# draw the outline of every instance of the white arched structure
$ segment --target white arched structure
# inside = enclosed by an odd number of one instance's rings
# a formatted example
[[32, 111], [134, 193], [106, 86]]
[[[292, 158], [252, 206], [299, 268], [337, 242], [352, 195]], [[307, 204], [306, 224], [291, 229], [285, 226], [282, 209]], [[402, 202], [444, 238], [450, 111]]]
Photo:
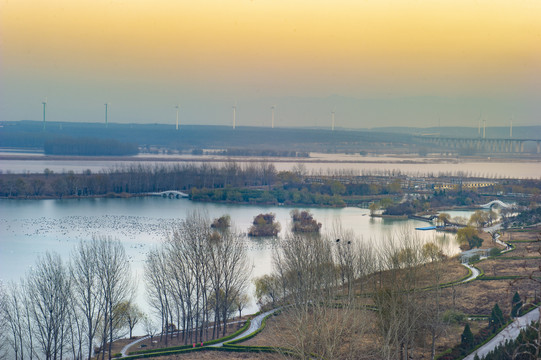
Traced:
[[500, 200], [493, 200], [486, 204], [480, 205], [481, 209], [482, 208], [488, 209], [491, 208], [495, 205], [497, 205], [503, 208], [511, 208], [515, 206], [515, 204], [509, 204], [505, 203]]
[[159, 192], [149, 193], [149, 195], [156, 196], [160, 196], [166, 198], [178, 198], [176, 199], [183, 198], [187, 198], [190, 196], [187, 194], [179, 191], [173, 190], [167, 190], [169, 191], [165, 191]]

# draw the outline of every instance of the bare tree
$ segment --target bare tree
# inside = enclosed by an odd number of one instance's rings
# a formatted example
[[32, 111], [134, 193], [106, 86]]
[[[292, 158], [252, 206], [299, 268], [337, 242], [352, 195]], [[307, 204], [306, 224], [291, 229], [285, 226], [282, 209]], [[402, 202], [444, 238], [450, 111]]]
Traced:
[[70, 307], [70, 301], [72, 297], [71, 290], [71, 282], [66, 268], [63, 264], [58, 254], [45, 253], [45, 256], [39, 259], [35, 267], [28, 273], [25, 285], [25, 290], [29, 297], [30, 316], [32, 323], [32, 329], [40, 346], [42, 352], [46, 359], [55, 359], [63, 357], [63, 353], [67, 345], [68, 327], [67, 320]]
[[[10, 353], [14, 356], [15, 359], [23, 359], [25, 356], [25, 349], [27, 344], [26, 339], [28, 334], [29, 334], [26, 320], [25, 295], [16, 284], [10, 282], [9, 288], [2, 297], [2, 319], [5, 323], [4, 334], [10, 336], [6, 336], [11, 349]], [[30, 346], [30, 353], [29, 358], [32, 358], [32, 351]]]
[[410, 232], [404, 230], [397, 235], [388, 237], [384, 245], [380, 248], [381, 266], [380, 272], [385, 272], [385, 276], [381, 278], [381, 286], [374, 296], [374, 301], [377, 309], [376, 313], [381, 337], [381, 358], [386, 359], [408, 359], [413, 352], [415, 341], [419, 335], [422, 322], [423, 309], [419, 301], [420, 291], [419, 284], [419, 265], [423, 264], [422, 247], [420, 240]]
[[104, 294], [101, 290], [98, 269], [98, 250], [99, 240], [95, 238], [88, 242], [80, 242], [76, 248], [72, 255], [72, 261], [70, 265], [70, 272], [72, 280], [75, 307], [84, 319], [85, 323], [86, 340], [87, 344], [88, 360], [91, 359], [94, 346], [94, 341], [99, 323], [102, 319], [102, 314], [105, 309], [105, 305]]
[[[150, 251], [147, 255], [145, 266], [145, 278], [147, 293], [150, 305], [153, 307], [160, 316], [161, 322], [161, 328], [167, 331], [168, 327], [167, 325], [170, 315], [171, 310], [169, 298], [170, 298], [168, 282], [168, 273], [167, 253], [162, 249], [156, 249]], [[166, 335], [166, 344], [167, 342], [167, 332]]]
[[169, 325], [176, 318], [178, 328], [183, 328], [184, 343], [201, 341], [204, 334], [209, 337], [208, 331], [211, 316], [214, 315], [213, 339], [221, 329], [225, 335], [225, 325], [235, 308], [235, 301], [245, 290], [251, 270], [247, 262], [246, 245], [238, 234], [226, 227], [216, 231], [211, 228], [211, 224], [206, 214], [191, 213], [177, 228], [173, 229], [161, 248], [148, 253], [145, 276], [150, 303], [161, 316], [163, 328], [167, 336]]
[[[332, 249], [337, 246], [336, 237], [348, 239], [348, 233], [336, 231], [330, 236], [289, 235], [279, 243], [273, 256], [274, 268], [274, 277], [282, 279], [285, 297], [290, 304], [282, 310], [287, 313], [291, 328], [280, 341], [300, 358], [357, 359], [361, 358], [360, 340], [364, 332], [366, 315], [365, 310], [356, 303], [353, 296], [342, 297], [338, 285], [342, 276], [339, 261], [345, 266], [354, 266], [353, 260], [357, 256], [353, 254], [340, 253], [340, 251], [355, 251], [353, 244], [349, 244], [351, 249]], [[344, 282], [353, 284], [354, 272], [344, 269]], [[349, 295], [353, 295], [352, 288]]]
[[7, 295], [6, 291], [2, 282], [0, 282], [0, 359], [7, 359], [8, 350], [7, 348], [9, 329], [9, 325], [7, 317]]
[[132, 302], [124, 302], [124, 315], [124, 319], [129, 329], [129, 337], [131, 340], [134, 327], [143, 319], [144, 315], [138, 306]]
[[101, 237], [96, 239], [97, 243], [97, 270], [100, 281], [99, 287], [103, 297], [105, 306], [103, 312], [102, 335], [102, 358], [104, 359], [108, 342], [107, 350], [109, 359], [112, 357], [111, 348], [114, 337], [115, 328], [114, 325], [115, 318], [114, 309], [119, 304], [132, 296], [134, 289], [134, 285], [131, 279], [131, 273], [129, 263], [124, 248], [120, 242], [113, 240], [109, 237]]

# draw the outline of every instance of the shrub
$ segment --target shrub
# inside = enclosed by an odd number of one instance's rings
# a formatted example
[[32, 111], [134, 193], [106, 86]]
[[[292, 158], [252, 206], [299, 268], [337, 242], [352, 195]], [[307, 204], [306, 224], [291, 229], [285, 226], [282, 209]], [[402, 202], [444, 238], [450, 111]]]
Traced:
[[464, 349], [471, 349], [474, 345], [474, 337], [472, 332], [471, 331], [469, 324], [467, 323], [461, 336], [461, 347]]
[[219, 218], [214, 219], [213, 223], [211, 225], [212, 228], [214, 228], [222, 230], [230, 227], [230, 216], [228, 215], [224, 215]]
[[498, 256], [501, 252], [502, 251], [498, 248], [493, 248], [489, 250], [489, 256], [493, 257]]
[[443, 321], [448, 324], [457, 324], [463, 322], [465, 318], [465, 314], [457, 310], [448, 309], [450, 310], [446, 310], [443, 314]]
[[501, 310], [498, 304], [496, 303], [493, 308], [489, 319], [489, 325], [491, 328], [493, 332], [495, 332], [505, 323], [505, 319]]
[[313, 216], [310, 212], [305, 210], [301, 211], [296, 209], [291, 211], [291, 215], [293, 223], [292, 226], [292, 232], [297, 233], [319, 233], [322, 226], [322, 224], [317, 222], [313, 217]]
[[522, 307], [523, 304], [519, 294], [517, 293], [519, 292], [515, 292], [514, 297], [513, 295], [512, 302], [511, 317], [516, 317], [520, 315], [520, 311]]
[[280, 230], [280, 223], [274, 222], [275, 218], [275, 214], [271, 213], [267, 214], [259, 214], [254, 218], [253, 225], [250, 229], [248, 233], [249, 236], [276, 236]]

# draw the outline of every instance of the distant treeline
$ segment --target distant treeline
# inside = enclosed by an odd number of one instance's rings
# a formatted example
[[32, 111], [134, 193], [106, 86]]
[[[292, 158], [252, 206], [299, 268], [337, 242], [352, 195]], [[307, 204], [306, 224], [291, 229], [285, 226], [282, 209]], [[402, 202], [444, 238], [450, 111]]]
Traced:
[[9, 198], [56, 198], [80, 196], [116, 196], [133, 195], [170, 190], [179, 190], [188, 193], [193, 200], [217, 202], [333, 206], [357, 205], [376, 198], [381, 200], [380, 206], [387, 209], [387, 214], [406, 214], [443, 206], [480, 204], [496, 194], [526, 193], [532, 196], [512, 199], [517, 202], [531, 202], [538, 198], [541, 187], [541, 180], [506, 180], [491, 189], [434, 191], [398, 204], [393, 204], [392, 199], [402, 198], [404, 190], [402, 186], [407, 184], [407, 180], [394, 176], [367, 175], [359, 176], [349, 175], [344, 171], [328, 172], [324, 174], [307, 174], [302, 169], [302, 164], [294, 171], [277, 171], [272, 163], [266, 162], [241, 164], [233, 162], [227, 162], [219, 166], [204, 163], [200, 164], [186, 163], [148, 165], [139, 163], [93, 173], [89, 170], [77, 174], [73, 172], [58, 174], [46, 169], [42, 174], [0, 174], [0, 197]]
[[99, 196], [121, 194], [138, 194], [176, 189], [190, 193], [193, 200], [225, 202], [304, 204], [308, 205], [344, 206], [343, 195], [386, 194], [401, 192], [399, 183], [395, 182], [388, 185], [382, 184], [343, 184], [327, 176], [322, 176], [320, 182], [308, 182], [308, 176], [289, 171], [278, 172], [272, 163], [249, 163], [242, 166], [232, 161], [220, 166], [215, 166], [205, 163], [199, 165], [187, 163], [154, 166], [135, 164], [95, 173], [87, 170], [80, 174], [72, 172], [57, 174], [47, 169], [41, 174], [0, 174], [0, 197], [52, 197], [59, 198], [69, 196]]
[[399, 147], [412, 143], [413, 137], [408, 134], [395, 134], [369, 131], [341, 130], [296, 128], [279, 128], [271, 129], [259, 127], [237, 127], [234, 131], [231, 127], [187, 125], [176, 131], [173, 125], [155, 124], [120, 124], [112, 123], [106, 128], [103, 123], [47, 122], [45, 130], [41, 121], [18, 121], [14, 122], [0, 122], [0, 143], [2, 147], [25, 148], [42, 148], [47, 140], [61, 137], [111, 139], [126, 143], [135, 143], [139, 146], [155, 146], [187, 152], [197, 149], [238, 149], [242, 148], [253, 149], [260, 148], [279, 151], [291, 151], [303, 153], [310, 151], [348, 151], [357, 152], [362, 148], [366, 150], [374, 151], [379, 148], [388, 149], [392, 144]]
[[65, 155], [88, 156], [119, 156], [134, 155], [138, 153], [138, 148], [137, 144], [131, 143], [126, 143], [111, 139], [83, 138], [60, 137], [46, 140], [44, 144], [44, 153], [47, 155]]
[[412, 215], [433, 208], [437, 208], [457, 206], [470, 206], [489, 201], [490, 197], [488, 199], [477, 192], [472, 190], [461, 190], [435, 191], [432, 196], [428, 196], [418, 199], [412, 199], [396, 204], [390, 204], [386, 206], [383, 214], [388, 215]]
[[307, 152], [290, 151], [284, 150], [260, 149], [237, 149], [227, 149], [222, 151], [214, 152], [206, 152], [206, 154], [210, 154], [226, 156], [253, 156], [276, 157], [301, 157], [305, 158], [309, 157], [309, 153]]
[[269, 204], [304, 205], [330, 207], [344, 207], [346, 204], [340, 195], [323, 194], [319, 192], [315, 193], [311, 193], [306, 188], [301, 191], [294, 189], [289, 191], [280, 187], [270, 190], [238, 188], [212, 189], [203, 188], [203, 189], [192, 188], [190, 199], [197, 201], [214, 202], [245, 203], [250, 204]]

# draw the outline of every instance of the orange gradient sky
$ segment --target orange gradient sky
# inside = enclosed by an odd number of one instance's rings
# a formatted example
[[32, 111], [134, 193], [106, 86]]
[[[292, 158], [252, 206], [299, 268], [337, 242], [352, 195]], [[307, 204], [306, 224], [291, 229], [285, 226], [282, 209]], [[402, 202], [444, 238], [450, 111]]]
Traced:
[[[0, 120], [39, 119], [39, 112], [31, 108], [46, 96], [56, 104], [58, 120], [66, 120], [80, 108], [109, 101], [118, 105], [118, 122], [158, 122], [169, 115], [171, 105], [180, 102], [189, 110], [191, 104], [224, 106], [228, 102], [278, 101], [282, 96], [327, 98], [333, 94], [350, 98], [381, 98], [427, 96], [484, 99], [475, 112], [484, 111], [491, 114], [490, 103], [499, 103], [498, 112], [503, 112], [501, 101], [509, 102], [509, 112], [501, 116], [501, 126], [510, 113], [521, 112], [521, 107], [541, 100], [541, 0], [443, 1], [340, 0], [334, 1], [255, 0], [251, 1], [103, 0], [3, 0], [0, 7], [2, 100], [0, 100]], [[169, 107], [163, 114], [150, 109], [153, 118], [138, 118], [128, 111], [130, 100], [138, 106], [154, 108]], [[536, 124], [534, 110], [522, 112], [524, 124]], [[219, 123], [225, 119], [200, 119], [192, 113], [193, 123]], [[91, 121], [98, 114], [80, 118], [73, 121]], [[354, 127], [356, 115], [355, 111], [347, 117]], [[399, 125], [388, 118], [389, 125]]]

